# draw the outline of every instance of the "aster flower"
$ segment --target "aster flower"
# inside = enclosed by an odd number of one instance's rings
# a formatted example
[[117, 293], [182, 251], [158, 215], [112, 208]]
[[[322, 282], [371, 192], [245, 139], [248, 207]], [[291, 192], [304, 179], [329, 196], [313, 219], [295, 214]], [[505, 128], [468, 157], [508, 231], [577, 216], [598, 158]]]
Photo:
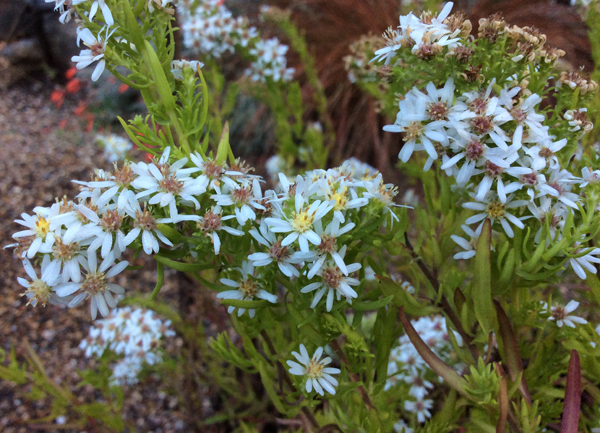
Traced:
[[413, 396], [419, 401], [423, 400], [424, 397], [429, 393], [428, 389], [433, 389], [433, 384], [425, 379], [420, 375], [416, 374], [404, 376], [404, 382], [411, 385], [411, 387], [409, 391], [409, 395]]
[[320, 219], [328, 213], [333, 207], [329, 202], [314, 201], [308, 206], [307, 200], [301, 193], [296, 193], [294, 200], [295, 206], [295, 210], [289, 217], [280, 211], [282, 216], [278, 218], [271, 217], [264, 219], [270, 230], [275, 233], [291, 233], [284, 238], [281, 245], [286, 246], [291, 244], [297, 240], [302, 252], [309, 252], [309, 247], [308, 242], [318, 246], [321, 242], [321, 239], [313, 229], [315, 221]]
[[185, 157], [170, 165], [168, 161], [171, 148], [167, 147], [159, 160], [155, 163], [146, 164], [141, 162], [137, 164], [132, 164], [132, 170], [139, 175], [131, 184], [135, 189], [142, 190], [135, 195], [137, 199], [149, 197], [148, 204], [158, 204], [162, 207], [169, 206], [170, 217], [174, 222], [183, 221], [184, 217], [178, 215], [177, 204], [177, 197], [194, 204], [196, 209], [200, 209], [200, 204], [194, 196], [200, 195], [206, 191], [208, 184], [208, 180], [201, 177], [194, 179], [190, 175], [201, 170], [197, 168], [183, 168], [189, 159]]
[[217, 205], [222, 207], [227, 206], [235, 206], [234, 211], [236, 219], [241, 226], [245, 225], [248, 220], [256, 220], [256, 215], [253, 208], [259, 210], [266, 211], [266, 209], [260, 202], [262, 199], [262, 193], [259, 181], [255, 177], [252, 181], [244, 180], [241, 184], [237, 184], [229, 191], [218, 194], [211, 195], [211, 198], [216, 201]]
[[588, 322], [585, 319], [575, 316], [570, 315], [573, 311], [577, 309], [580, 303], [572, 299], [566, 306], [559, 305], [555, 305], [550, 308], [547, 303], [544, 303], [543, 308], [545, 310], [550, 314], [549, 321], [556, 321], [557, 326], [561, 328], [564, 324], [572, 328], [576, 327], [575, 323], [581, 324], [585, 324]]
[[[360, 284], [359, 280], [345, 275], [335, 263], [330, 261], [317, 271], [317, 275], [321, 277], [321, 281], [309, 284], [301, 289], [301, 293], [307, 293], [318, 290], [311, 304], [311, 308], [315, 308], [324, 295], [327, 293], [326, 306], [326, 311], [331, 311], [333, 306], [334, 296], [339, 301], [343, 295], [350, 304], [351, 300], [359, 296], [351, 286], [356, 286]], [[360, 263], [355, 263], [345, 266], [349, 274], [358, 270], [362, 267]]]
[[281, 240], [274, 233], [269, 230], [265, 222], [262, 220], [258, 230], [254, 229], [249, 230], [250, 235], [260, 244], [268, 248], [268, 252], [257, 252], [247, 256], [255, 267], [265, 266], [271, 263], [276, 262], [281, 272], [289, 278], [299, 276], [299, 272], [294, 265], [303, 261], [293, 249], [287, 246], [281, 246]]
[[508, 237], [514, 237], [514, 232], [510, 226], [509, 222], [522, 229], [524, 225], [521, 219], [511, 214], [508, 210], [518, 208], [527, 205], [528, 202], [524, 200], [513, 200], [513, 196], [507, 197], [507, 203], [503, 203], [493, 194], [489, 194], [482, 202], [472, 202], [462, 203], [464, 208], [479, 211], [481, 212], [467, 219], [465, 224], [472, 224], [488, 218], [493, 222], [499, 221]]
[[549, 136], [548, 138], [541, 141], [535, 145], [525, 150], [525, 153], [531, 157], [531, 168], [535, 170], [541, 170], [547, 167], [554, 169], [559, 169], [560, 165], [556, 153], [562, 149], [567, 145], [567, 139], [562, 139], [554, 143]]
[[74, 294], [80, 291], [68, 304], [69, 308], [73, 308], [86, 299], [90, 298], [90, 310], [92, 319], [95, 319], [98, 311], [105, 317], [109, 314], [109, 308], [115, 308], [117, 302], [113, 296], [113, 294], [121, 295], [125, 292], [123, 288], [115, 284], [107, 282], [107, 279], [114, 277], [123, 271], [129, 264], [126, 260], [115, 264], [115, 259], [111, 252], [98, 267], [96, 252], [88, 252], [87, 256], [87, 260], [82, 260], [81, 263], [87, 273], [82, 283], [74, 282], [64, 283], [56, 286], [56, 294], [61, 297], [66, 297]]
[[134, 211], [128, 210], [127, 212], [133, 220], [133, 229], [124, 237], [124, 245], [130, 245], [141, 233], [142, 237], [142, 246], [145, 253], [149, 255], [153, 253], [158, 253], [160, 248], [158, 240], [169, 246], [173, 246], [172, 242], [158, 230], [158, 224], [173, 223], [172, 219], [168, 218], [155, 219], [151, 211], [145, 205], [143, 210], [137, 200], [132, 200], [129, 205], [134, 208]]
[[452, 240], [465, 250], [454, 255], [453, 257], [455, 260], [464, 259], [470, 259], [476, 255], [476, 246], [483, 227], [483, 225], [479, 226], [475, 232], [468, 226], [463, 224], [461, 227], [466, 234], [471, 238], [470, 241], [456, 235], [451, 235]]
[[85, 216], [91, 223], [86, 225], [77, 235], [76, 240], [78, 241], [93, 238], [92, 242], [89, 244], [88, 251], [93, 252], [100, 248], [101, 256], [105, 258], [112, 254], [117, 259], [128, 245], [125, 240], [125, 235], [121, 229], [125, 215], [123, 211], [119, 209], [105, 209], [101, 215], [99, 215], [87, 207], [81, 204], [77, 207], [79, 212]]
[[14, 233], [12, 237], [17, 239], [30, 237], [32, 240], [27, 249], [25, 249], [27, 258], [32, 258], [39, 252], [46, 253], [50, 252], [55, 239], [55, 236], [62, 225], [72, 214], [68, 212], [66, 213], [61, 213], [61, 208], [59, 203], [55, 203], [51, 208], [40, 207], [34, 208], [35, 216], [29, 215], [25, 213], [21, 214], [21, 220], [14, 221], [28, 229]]
[[321, 220], [315, 222], [315, 229], [322, 241], [317, 247], [317, 251], [312, 251], [309, 253], [300, 253], [300, 256], [310, 260], [315, 260], [310, 268], [307, 276], [310, 280], [322, 267], [328, 257], [335, 262], [338, 267], [346, 277], [349, 273], [343, 259], [347, 248], [345, 244], [338, 250], [336, 239], [348, 232], [355, 227], [355, 223], [349, 223], [340, 228], [340, 221], [334, 217], [323, 231]]
[[66, 242], [59, 236], [55, 234], [55, 242], [52, 247], [52, 262], [55, 263], [62, 275], [61, 282], [66, 282], [70, 280], [74, 282], [79, 282], [81, 279], [80, 260], [81, 260], [82, 247], [84, 244], [76, 242]]
[[245, 232], [222, 224], [222, 222], [235, 218], [235, 215], [222, 216], [222, 212], [220, 206], [216, 206], [208, 210], [196, 223], [198, 228], [204, 232], [206, 236], [210, 237], [214, 247], [214, 251], [215, 255], [218, 255], [220, 251], [221, 241], [217, 232], [221, 230], [235, 236], [242, 236]]
[[433, 405], [433, 400], [420, 400], [414, 401], [407, 400], [405, 403], [405, 410], [416, 414], [417, 418], [420, 423], [425, 423], [426, 419], [431, 417], [431, 413], [430, 413], [429, 409], [432, 409]]
[[[244, 261], [241, 268], [236, 268], [242, 275], [241, 281], [236, 281], [226, 278], [219, 279], [221, 283], [227, 286], [235, 288], [235, 290], [229, 290], [218, 293], [216, 298], [225, 299], [250, 300], [255, 300], [255, 298], [266, 300], [272, 303], [277, 303], [277, 296], [268, 292], [260, 287], [260, 286], [254, 279], [254, 267], [252, 263]], [[246, 310], [245, 308], [238, 308], [238, 317], [242, 316]], [[248, 311], [251, 318], [255, 317], [255, 309], [249, 309]], [[228, 313], [232, 314], [236, 307], [228, 306]]]
[[[600, 258], [595, 256], [597, 256], [600, 254], [600, 248], [593, 248], [588, 252], [584, 255], [578, 257], [574, 257], [569, 259], [569, 263], [573, 269], [576, 274], [582, 279], [586, 280], [586, 274], [585, 269], [591, 273], [596, 274], [597, 270], [593, 263], [600, 263]], [[575, 247], [574, 255], [578, 255], [582, 253], [588, 249], [580, 247], [578, 242]]]
[[49, 255], [45, 255], [42, 261], [41, 268], [41, 278], [38, 277], [29, 260], [25, 259], [23, 263], [24, 268], [31, 281], [18, 277], [16, 281], [27, 290], [19, 295], [28, 297], [27, 305], [31, 304], [35, 307], [40, 303], [44, 308], [48, 303], [53, 304], [63, 303], [61, 301], [53, 291], [53, 286], [57, 285], [60, 275], [60, 268], [56, 262], [51, 262]]
[[330, 356], [320, 360], [323, 353], [323, 348], [319, 346], [311, 358], [307, 350], [303, 344], [300, 344], [300, 353], [291, 352], [298, 362], [288, 360], [287, 363], [290, 368], [289, 372], [293, 375], [302, 376], [306, 376], [306, 381], [305, 386], [306, 392], [311, 393], [313, 388], [317, 393], [324, 397], [324, 390], [333, 395], [336, 393], [335, 387], [338, 385], [338, 381], [331, 375], [341, 373], [340, 369], [326, 366], [332, 362]]
[[[94, 17], [99, 8], [104, 16], [104, 19], [107, 25], [110, 26], [114, 25], [114, 20], [111, 12], [109, 8], [106, 4], [105, 0], [94, 0], [90, 9], [89, 18], [90, 22]], [[88, 0], [73, 0], [73, 4], [76, 5], [84, 2]]]
[[[97, 81], [102, 74], [105, 68], [105, 50], [107, 41], [116, 29], [109, 33], [109, 27], [103, 27], [96, 38], [89, 29], [85, 28], [79, 31], [78, 32], [78, 37], [88, 48], [81, 51], [79, 56], [74, 56], [70, 59], [78, 64], [76, 64], [76, 69], [82, 69], [97, 61], [99, 61], [91, 77], [92, 81]], [[102, 30], [105, 32], [105, 37], [102, 36]]]
[[81, 194], [77, 196], [81, 198], [94, 197], [94, 204], [99, 207], [103, 207], [113, 201], [115, 202], [118, 208], [123, 209], [130, 203], [135, 194], [129, 189], [131, 184], [138, 176], [133, 170], [131, 163], [127, 162], [119, 169], [116, 165], [113, 173], [106, 172], [102, 173], [102, 180], [86, 182], [74, 180], [73, 182], [86, 187], [90, 192], [90, 194]]

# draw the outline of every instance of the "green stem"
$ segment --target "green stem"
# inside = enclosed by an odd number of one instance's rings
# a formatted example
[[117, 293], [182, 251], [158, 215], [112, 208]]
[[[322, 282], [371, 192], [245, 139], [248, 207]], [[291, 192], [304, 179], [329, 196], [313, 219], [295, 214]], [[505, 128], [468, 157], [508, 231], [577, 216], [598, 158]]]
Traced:
[[157, 282], [155, 287], [153, 291], [150, 296], [150, 300], [153, 301], [162, 288], [164, 281], [164, 266], [161, 262], [157, 262]]

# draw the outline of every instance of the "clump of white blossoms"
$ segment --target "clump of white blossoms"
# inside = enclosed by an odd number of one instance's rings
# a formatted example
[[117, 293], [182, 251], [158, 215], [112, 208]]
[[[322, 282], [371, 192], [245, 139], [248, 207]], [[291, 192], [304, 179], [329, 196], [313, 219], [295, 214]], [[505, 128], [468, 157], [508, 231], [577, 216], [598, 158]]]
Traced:
[[[529, 28], [509, 27], [500, 17], [480, 20], [479, 36], [483, 42], [476, 44], [467, 37], [472, 26], [459, 14], [451, 15], [452, 3], [448, 1], [438, 16], [425, 13], [420, 17], [410, 14], [400, 17], [400, 27], [385, 33], [387, 45], [376, 51], [373, 61], [386, 63], [381, 68], [382, 73], [393, 67], [418, 62], [437, 64], [451, 60], [459, 68], [466, 68], [466, 72], [415, 86], [397, 97], [397, 116], [394, 124], [385, 126], [385, 131], [403, 134], [403, 144], [398, 155], [403, 164], [416, 159], [424, 162], [425, 172], [435, 163], [454, 181], [453, 190], [461, 193], [459, 205], [476, 213], [465, 219], [461, 227], [471, 240], [454, 233], [451, 238], [465, 251], [457, 253], [454, 259], [468, 259], [476, 256], [476, 244], [484, 222], [490, 219], [493, 230], [514, 239], [516, 230], [525, 231], [533, 229], [536, 244], [556, 242], [562, 239], [569, 213], [582, 219], [579, 206], [585, 205], [588, 183], [569, 171], [568, 144], [593, 129], [585, 108], [556, 112], [550, 121], [540, 106], [547, 90], [542, 88], [539, 94], [531, 92], [528, 79], [517, 80], [517, 74], [501, 82], [493, 74], [501, 68], [514, 68], [525, 59], [538, 62], [547, 70], [564, 52], [544, 46], [546, 37]], [[520, 54], [514, 55], [495, 68], [482, 69], [464, 66], [486, 42], [493, 43], [501, 36], [508, 38], [506, 45]], [[586, 272], [596, 273], [598, 248], [588, 250], [576, 243], [577, 249], [568, 256], [560, 255], [562, 268], [572, 267], [578, 277], [586, 279]], [[566, 83], [583, 94], [598, 89], [594, 82], [589, 83], [574, 73], [561, 76], [556, 85]], [[592, 170], [588, 169], [581, 174], [593, 182]], [[522, 43], [523, 39], [529, 41], [527, 47]], [[560, 92], [568, 92], [563, 85]]]
[[339, 383], [331, 374], [339, 374], [341, 370], [337, 368], [327, 367], [333, 360], [329, 357], [321, 358], [323, 354], [323, 347], [317, 348], [311, 358], [304, 344], [300, 344], [300, 353], [293, 351], [292, 354], [298, 362], [288, 360], [287, 363], [290, 368], [289, 372], [294, 375], [305, 377], [305, 389], [308, 394], [314, 390], [323, 397], [325, 391], [334, 395], [336, 392], [335, 388]]
[[113, 370], [112, 383], [116, 385], [133, 384], [138, 382], [137, 376], [145, 364], [152, 365], [162, 361], [160, 349], [162, 337], [171, 337], [176, 334], [171, 328], [171, 321], [162, 319], [154, 311], [138, 308], [125, 307], [114, 310], [107, 318], [95, 322], [90, 328], [88, 337], [81, 341], [79, 348], [84, 351], [87, 357], [101, 357], [107, 349], [122, 358], [112, 366]]
[[246, 71], [246, 75], [250, 76], [253, 81], [265, 82], [268, 78], [274, 81], [291, 81], [294, 72], [294, 68], [288, 68], [285, 55], [290, 47], [280, 43], [277, 38], [262, 40], [256, 28], [248, 24], [248, 19], [242, 16], [234, 17], [232, 12], [220, 0], [204, 0], [195, 5], [190, 1], [184, 1], [180, 6], [184, 46], [189, 49], [193, 49], [215, 58], [219, 58], [226, 52], [234, 53], [237, 49], [252, 58], [252, 64]]
[[121, 161], [126, 158], [128, 153], [133, 147], [133, 146], [130, 140], [124, 138], [114, 134], [102, 135], [104, 134], [97, 134], [96, 140], [100, 146], [104, 148], [104, 156], [108, 162], [114, 162]]

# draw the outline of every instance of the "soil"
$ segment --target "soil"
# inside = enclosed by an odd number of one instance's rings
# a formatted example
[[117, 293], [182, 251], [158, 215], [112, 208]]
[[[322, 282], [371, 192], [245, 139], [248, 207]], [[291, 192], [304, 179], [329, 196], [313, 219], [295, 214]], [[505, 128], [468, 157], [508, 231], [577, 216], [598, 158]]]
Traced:
[[[14, 221], [23, 212], [31, 214], [35, 206], [50, 206], [59, 196], [73, 198], [78, 191], [72, 179], [88, 180], [95, 167], [109, 170], [112, 166], [103, 159], [103, 151], [95, 143], [95, 133], [84, 132], [85, 123], [72, 113], [78, 105], [77, 101], [66, 101], [59, 110], [50, 101], [52, 86], [39, 82], [15, 87], [0, 94], [0, 247], [12, 243], [11, 235], [21, 229]], [[101, 397], [90, 385], [77, 386], [81, 379], [77, 370], [96, 368], [97, 360], [86, 358], [77, 345], [86, 336], [91, 322], [88, 304], [71, 310], [58, 306], [36, 307], [26, 306], [26, 300], [18, 295], [23, 291], [16, 281], [17, 276], [26, 277], [19, 259], [9, 249], [0, 249], [0, 348], [7, 353], [14, 349], [20, 362], [24, 362], [25, 342], [29, 343], [40, 358], [48, 376], [59, 384], [66, 385], [83, 402], [90, 403]], [[168, 384], [156, 375], [151, 374], [138, 384], [125, 387], [125, 403], [123, 414], [125, 421], [141, 432], [167, 432], [188, 431], [177, 397], [170, 394]], [[74, 428], [73, 420], [66, 417], [40, 424], [33, 421], [51, 414], [51, 400], [47, 398], [32, 402], [25, 397], [29, 388], [0, 380], [0, 431], [7, 433], [21, 433], [39, 430], [62, 431], [96, 431], [93, 422], [83, 428]], [[137, 271], [135, 279], [124, 276], [117, 282], [128, 290], [149, 293], [155, 285], [156, 272], [151, 260], [142, 256], [132, 264], [144, 266], [143, 270]], [[194, 289], [185, 278], [167, 273], [167, 281], [160, 296], [171, 297], [183, 288]], [[167, 346], [167, 350], [176, 353], [183, 341], [176, 336]]]

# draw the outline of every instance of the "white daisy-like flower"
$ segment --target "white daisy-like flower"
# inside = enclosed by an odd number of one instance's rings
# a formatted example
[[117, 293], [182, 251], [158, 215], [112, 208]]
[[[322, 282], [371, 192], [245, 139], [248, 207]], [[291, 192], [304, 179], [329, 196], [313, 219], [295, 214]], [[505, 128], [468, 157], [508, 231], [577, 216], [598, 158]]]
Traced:
[[588, 322], [586, 320], [577, 316], [570, 315], [573, 311], [577, 309], [580, 303], [572, 299], [566, 306], [559, 305], [555, 305], [550, 308], [547, 303], [544, 303], [543, 309], [547, 311], [551, 316], [547, 319], [550, 321], [556, 321], [557, 326], [561, 327], [565, 325], [572, 328], [576, 327], [575, 323], [581, 324], [585, 324]]
[[[176, 60], [171, 61], [171, 72], [176, 80], [183, 80], [183, 69], [189, 68], [197, 72], [204, 66], [204, 63], [198, 61]], [[152, 0], [150, 0], [149, 5], [152, 5]]]
[[404, 139], [405, 143], [399, 153], [398, 157], [405, 163], [409, 160], [412, 154], [416, 150], [425, 150], [432, 160], [438, 159], [438, 155], [432, 140], [443, 144], [448, 142], [448, 136], [444, 129], [448, 122], [445, 120], [436, 120], [430, 121], [431, 117], [428, 108], [428, 101], [426, 96], [422, 92], [415, 93], [409, 92], [404, 100], [399, 102], [399, 111], [394, 125], [387, 125], [383, 127], [383, 131], [404, 133]]
[[[586, 280], [586, 274], [585, 269], [591, 273], [596, 274], [598, 269], [591, 263], [600, 263], [600, 258], [595, 256], [597, 256], [600, 254], [600, 248], [593, 248], [586, 254], [582, 256], [574, 258], [569, 258], [569, 263], [573, 269], [576, 274], [582, 279]], [[583, 248], [579, 247], [579, 243], [575, 245], [576, 248], [573, 254], [576, 255], [588, 250]]]
[[[98, 63], [94, 70], [91, 77], [92, 81], [97, 81], [102, 74], [105, 68], [105, 49], [107, 41], [116, 29], [109, 33], [108, 27], [104, 27], [99, 33], [97, 37], [94, 36], [89, 29], [85, 28], [79, 31], [78, 32], [78, 40], [81, 39], [88, 49], [81, 50], [79, 56], [74, 56], [70, 59], [76, 63], [76, 69], [82, 69], [97, 61]], [[102, 30], [105, 30], [105, 37], [102, 36]]]
[[433, 400], [420, 400], [414, 401], [407, 400], [405, 403], [405, 410], [416, 414], [417, 418], [420, 423], [425, 423], [426, 419], [431, 417], [430, 409], [432, 409], [433, 405]]
[[[222, 299], [253, 300], [256, 298], [266, 300], [272, 303], [277, 303], [277, 296], [268, 292], [260, 287], [260, 285], [251, 277], [254, 277], [254, 267], [252, 263], [244, 261], [241, 268], [236, 268], [242, 275], [241, 281], [236, 281], [225, 278], [220, 279], [221, 283], [227, 286], [236, 288], [236, 290], [229, 290], [218, 293], [216, 297]], [[238, 317], [242, 316], [246, 310], [245, 308], [238, 308]], [[254, 319], [255, 313], [255, 309], [248, 309], [250, 317]], [[228, 306], [228, 313], [232, 314], [236, 307]]]
[[451, 235], [452, 240], [465, 250], [454, 255], [453, 257], [455, 260], [464, 259], [470, 259], [476, 255], [476, 250], [477, 242], [482, 231], [483, 225], [479, 226], [476, 231], [474, 231], [466, 225], [462, 225], [461, 227], [466, 234], [471, 238], [470, 241], [456, 235]]
[[589, 167], [583, 167], [582, 169], [582, 173], [580, 187], [583, 187], [582, 188], [586, 186], [590, 183], [595, 183], [600, 182], [600, 170], [596, 170], [592, 171]]
[[18, 283], [27, 290], [19, 295], [28, 297], [27, 305], [32, 304], [34, 307], [40, 304], [44, 307], [49, 303], [54, 304], [62, 303], [53, 290], [53, 286], [57, 285], [60, 275], [60, 268], [56, 262], [51, 262], [49, 255], [45, 255], [42, 261], [41, 268], [41, 278], [38, 277], [28, 258], [23, 261], [23, 265], [26, 272], [32, 281], [19, 277], [17, 279]]
[[178, 215], [177, 204], [177, 197], [194, 204], [196, 209], [200, 209], [200, 204], [194, 196], [202, 195], [207, 189], [208, 179], [201, 177], [194, 179], [190, 175], [201, 170], [197, 168], [183, 168], [188, 161], [185, 157], [172, 164], [168, 162], [171, 148], [167, 147], [157, 163], [146, 164], [141, 162], [132, 165], [133, 171], [140, 175], [131, 184], [135, 189], [142, 190], [135, 195], [137, 199], [149, 197], [148, 204], [158, 204], [162, 207], [168, 206], [171, 219], [175, 222], [183, 221], [184, 217]]
[[285, 215], [281, 209], [279, 203], [275, 202], [275, 205], [279, 207], [281, 218], [268, 217], [265, 220], [270, 230], [275, 233], [291, 233], [284, 238], [281, 245], [286, 246], [291, 244], [297, 240], [302, 252], [309, 252], [309, 242], [315, 245], [321, 244], [321, 239], [313, 229], [315, 221], [319, 220], [329, 212], [334, 207], [329, 202], [317, 200], [308, 205], [307, 201], [302, 194], [296, 193], [294, 200], [295, 210], [290, 216]]
[[256, 267], [265, 266], [271, 263], [276, 262], [279, 268], [283, 274], [290, 278], [299, 276], [299, 272], [294, 265], [304, 261], [298, 257], [300, 255], [288, 246], [282, 246], [282, 241], [272, 232], [268, 228], [265, 221], [262, 220], [258, 230], [252, 228], [249, 232], [254, 239], [260, 244], [268, 248], [268, 252], [257, 252], [249, 255], [248, 258]]
[[[89, 20], [92, 20], [99, 9], [100, 9], [104, 17], [104, 19], [107, 25], [110, 26], [114, 25], [114, 20], [111, 12], [108, 6], [104, 0], [94, 0], [90, 9], [89, 16]], [[88, 0], [73, 0], [73, 4], [76, 5], [84, 2]]]
[[348, 232], [355, 227], [355, 223], [349, 223], [340, 228], [340, 222], [337, 218], [333, 218], [324, 231], [320, 220], [315, 223], [315, 229], [317, 233], [321, 238], [322, 242], [317, 247], [317, 251], [312, 251], [309, 253], [300, 253], [300, 257], [304, 257], [307, 260], [314, 260], [314, 262], [310, 267], [307, 277], [310, 279], [322, 268], [328, 257], [335, 262], [344, 275], [348, 276], [348, 270], [343, 259], [347, 248], [344, 244], [338, 251], [337, 240], [339, 237]]
[[123, 211], [119, 209], [107, 209], [100, 215], [80, 203], [78, 207], [79, 212], [85, 216], [91, 223], [87, 225], [79, 231], [75, 240], [78, 241], [93, 238], [87, 250], [94, 253], [100, 248], [101, 256], [105, 258], [112, 254], [117, 259], [129, 244], [125, 240], [125, 235], [121, 229], [125, 215]]
[[[330, 312], [333, 306], [334, 296], [340, 301], [343, 295], [350, 304], [353, 298], [357, 298], [359, 294], [350, 286], [356, 286], [360, 284], [359, 280], [345, 275], [335, 263], [330, 261], [316, 273], [321, 277], [321, 281], [309, 284], [301, 289], [301, 293], [307, 293], [318, 290], [310, 307], [314, 309], [327, 291], [326, 308]], [[360, 263], [354, 263], [346, 266], [346, 268], [349, 274], [358, 270], [362, 267]], [[342, 254], [346, 251], [340, 251]]]
[[420, 401], [429, 393], [428, 389], [432, 389], [434, 384], [424, 379], [421, 375], [417, 374], [412, 374], [404, 377], [404, 382], [411, 385], [411, 387], [408, 394]]
[[54, 262], [62, 272], [61, 282], [67, 282], [70, 280], [74, 282], [79, 282], [81, 278], [80, 262], [82, 249], [82, 244], [75, 242], [64, 242], [60, 236], [55, 236], [55, 242], [52, 247], [53, 264]]
[[98, 310], [105, 318], [109, 313], [109, 308], [115, 308], [117, 302], [112, 293], [121, 295], [125, 292], [122, 287], [112, 283], [108, 283], [107, 280], [121, 273], [129, 264], [126, 260], [115, 264], [115, 257], [111, 253], [103, 260], [98, 268], [97, 257], [95, 252], [88, 252], [87, 256], [87, 260], [81, 260], [81, 264], [86, 271], [85, 279], [80, 283], [72, 282], [60, 284], [55, 288], [57, 296], [66, 297], [74, 294], [81, 290], [68, 304], [69, 308], [73, 308], [86, 299], [91, 298], [90, 306], [91, 316], [95, 320]]
[[222, 207], [229, 206], [235, 206], [234, 211], [236, 219], [241, 226], [245, 225], [247, 221], [256, 219], [256, 214], [252, 208], [266, 212], [266, 208], [259, 202], [262, 200], [262, 193], [259, 181], [256, 178], [251, 181], [246, 180], [239, 184], [226, 193], [216, 194], [210, 196], [215, 201], [217, 205]]
[[509, 222], [522, 229], [524, 225], [521, 219], [511, 214], [507, 209], [515, 209], [529, 204], [524, 200], [513, 200], [513, 196], [507, 197], [507, 203], [503, 203], [497, 198], [495, 194], [489, 194], [482, 202], [472, 202], [462, 203], [464, 208], [481, 212], [467, 219], [465, 224], [472, 224], [488, 218], [493, 222], [499, 221], [508, 237], [514, 237], [514, 232], [509, 223]]
[[324, 397], [324, 390], [333, 395], [336, 393], [335, 387], [338, 385], [338, 381], [331, 375], [341, 373], [340, 369], [326, 366], [332, 362], [331, 357], [327, 357], [320, 359], [323, 353], [323, 347], [318, 347], [312, 357], [310, 357], [306, 348], [303, 344], [300, 344], [300, 353], [294, 351], [292, 354], [298, 362], [288, 360], [287, 363], [290, 368], [289, 372], [293, 375], [302, 376], [306, 376], [305, 388], [307, 393], [311, 393], [313, 388], [317, 393]]
[[221, 241], [217, 232], [221, 230], [235, 236], [242, 236], [245, 232], [222, 224], [222, 222], [235, 218], [235, 215], [222, 216], [222, 214], [220, 206], [216, 206], [210, 209], [197, 221], [197, 225], [207, 236], [211, 238], [214, 248], [215, 255], [218, 255], [220, 251]]
[[132, 166], [128, 161], [120, 169], [115, 166], [114, 173], [103, 173], [103, 180], [87, 182], [74, 180], [73, 182], [84, 186], [91, 191], [89, 194], [80, 194], [77, 196], [81, 198], [88, 197], [94, 197], [93, 201], [96, 206], [102, 207], [114, 201], [119, 209], [125, 209], [135, 196], [134, 192], [128, 189], [133, 181], [137, 178], [137, 174], [132, 170]]
[[395, 433], [412, 433], [415, 431], [409, 427], [404, 420], [399, 420], [401, 421], [396, 422], [393, 427]]
[[550, 137], [537, 143], [531, 147], [524, 150], [526, 154], [531, 157], [531, 167], [535, 170], [542, 170], [547, 167], [554, 169], [559, 169], [560, 165], [556, 153], [562, 149], [567, 145], [567, 138], [554, 142], [553, 142], [551, 137]]
[[55, 203], [51, 208], [39, 207], [34, 208], [35, 216], [29, 215], [25, 213], [21, 214], [21, 220], [15, 220], [15, 222], [27, 228], [27, 230], [22, 230], [12, 235], [13, 239], [26, 238], [30, 238], [31, 242], [26, 251], [27, 258], [33, 258], [38, 252], [49, 253], [55, 240], [55, 235], [60, 233], [58, 231], [64, 222], [68, 220], [72, 213], [61, 213], [60, 203]]
[[158, 230], [158, 224], [162, 223], [164, 224], [174, 222], [169, 218], [155, 219], [151, 211], [146, 208], [142, 209], [138, 201], [131, 201], [131, 207], [135, 206], [134, 212], [128, 211], [129, 215], [133, 220], [133, 229], [124, 237], [124, 245], [130, 245], [142, 233], [142, 246], [145, 253], [149, 255], [153, 253], [158, 253], [160, 248], [158, 240], [169, 246], [173, 246], [172, 242]]

